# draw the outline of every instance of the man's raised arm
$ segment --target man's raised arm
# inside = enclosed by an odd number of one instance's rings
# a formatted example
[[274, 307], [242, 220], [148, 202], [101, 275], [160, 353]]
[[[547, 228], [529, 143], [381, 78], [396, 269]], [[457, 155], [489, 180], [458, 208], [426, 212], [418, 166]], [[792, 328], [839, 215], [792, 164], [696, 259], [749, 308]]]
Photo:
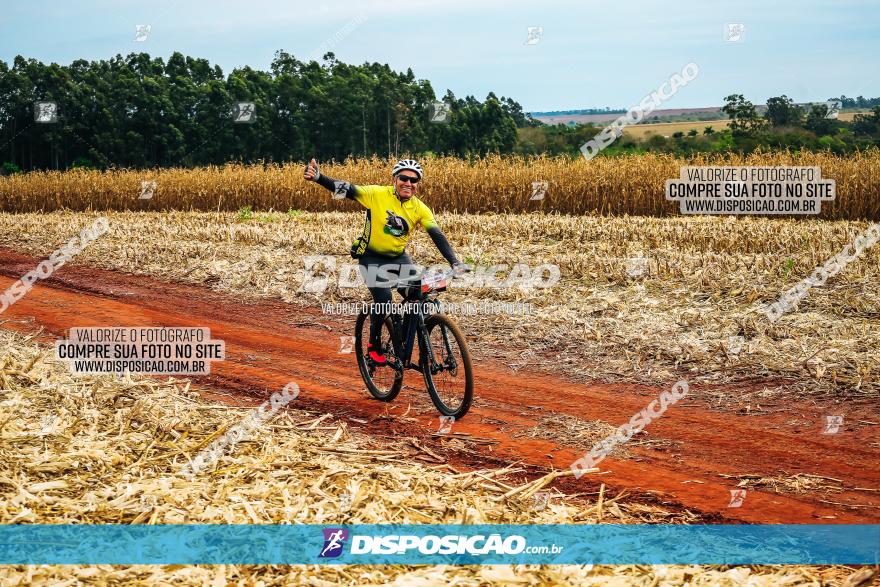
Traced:
[[320, 173], [316, 160], [312, 158], [306, 167], [304, 174], [304, 179], [308, 181], [313, 181], [335, 194], [341, 194], [350, 199], [355, 199], [356, 189], [354, 185], [346, 181], [336, 180]]

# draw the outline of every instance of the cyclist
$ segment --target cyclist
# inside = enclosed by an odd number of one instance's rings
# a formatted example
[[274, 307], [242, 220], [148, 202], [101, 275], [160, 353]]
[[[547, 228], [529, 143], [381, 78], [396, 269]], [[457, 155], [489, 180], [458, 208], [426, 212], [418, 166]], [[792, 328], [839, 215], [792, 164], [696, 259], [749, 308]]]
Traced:
[[[404, 268], [409, 276], [416, 273], [411, 259], [404, 249], [415, 228], [422, 225], [439, 251], [457, 274], [468, 271], [468, 267], [459, 261], [447, 239], [439, 227], [429, 207], [415, 196], [420, 182], [423, 178], [423, 171], [419, 163], [412, 159], [402, 159], [392, 168], [392, 186], [355, 185], [348, 182], [334, 179], [322, 174], [315, 159], [311, 159], [304, 173], [304, 180], [316, 182], [330, 191], [356, 201], [367, 209], [363, 233], [352, 246], [351, 255], [358, 260], [361, 272], [375, 303], [387, 308], [392, 299], [391, 289]], [[382, 324], [386, 318], [384, 313], [373, 311], [371, 315], [368, 355], [376, 364], [385, 364], [386, 360], [380, 342]], [[381, 267], [384, 271], [380, 273], [375, 270]]]

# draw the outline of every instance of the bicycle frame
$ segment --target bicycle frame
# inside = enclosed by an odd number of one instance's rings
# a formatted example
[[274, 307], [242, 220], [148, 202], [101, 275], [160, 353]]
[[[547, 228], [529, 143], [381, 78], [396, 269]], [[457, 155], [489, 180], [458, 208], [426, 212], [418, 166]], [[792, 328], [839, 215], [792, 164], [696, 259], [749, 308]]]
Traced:
[[424, 306], [428, 304], [434, 305], [439, 309], [439, 304], [436, 300], [430, 301], [416, 300], [404, 301], [406, 308], [414, 308], [418, 311], [404, 313], [401, 326], [402, 339], [399, 339], [395, 331], [393, 341], [395, 352], [403, 368], [421, 370], [421, 365], [412, 365], [411, 358], [417, 340], [422, 353], [428, 353], [430, 364], [434, 363], [433, 351], [430, 346], [425, 328], [425, 317]]
[[[403, 301], [403, 318], [392, 314], [392, 321], [394, 325], [392, 332], [392, 343], [397, 360], [390, 362], [392, 367], [400, 371], [407, 369], [422, 370], [421, 365], [414, 365], [411, 361], [412, 354], [417, 340], [420, 348], [420, 356], [425, 358], [433, 375], [443, 368], [437, 366], [433, 350], [431, 346], [425, 326], [426, 307], [431, 306], [435, 308], [435, 312], [441, 312], [440, 303], [437, 299], [437, 293], [445, 289], [445, 284], [433, 294], [429, 291], [423, 290], [413, 298], [409, 297], [408, 283], [402, 282], [397, 284], [397, 288], [402, 287], [406, 290], [399, 293], [406, 295]], [[437, 276], [440, 280], [454, 278], [454, 273], [447, 273]], [[444, 344], [448, 350], [450, 345], [447, 333], [443, 330]], [[453, 369], [458, 366], [453, 364]], [[395, 365], [398, 360], [399, 364]]]

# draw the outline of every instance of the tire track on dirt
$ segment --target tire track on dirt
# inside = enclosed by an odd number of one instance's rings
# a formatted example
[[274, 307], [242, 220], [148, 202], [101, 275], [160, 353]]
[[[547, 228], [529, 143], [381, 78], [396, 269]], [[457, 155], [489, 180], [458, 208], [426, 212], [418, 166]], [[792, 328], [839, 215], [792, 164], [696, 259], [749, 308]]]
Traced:
[[[32, 326], [16, 319], [31, 319], [52, 337], [62, 337], [73, 326], [198, 326], [211, 328], [212, 337], [226, 341], [226, 361], [214, 363], [210, 376], [192, 378], [195, 383], [230, 392], [243, 399], [262, 400], [292, 379], [301, 385], [297, 406], [355, 419], [350, 425], [377, 436], [413, 437], [432, 451], [444, 454], [458, 466], [482, 466], [488, 463], [521, 463], [536, 471], [553, 468], [564, 469], [591, 448], [560, 438], [532, 438], [528, 434], [563, 417], [620, 425], [671, 386], [672, 380], [657, 387], [627, 384], [580, 383], [546, 373], [515, 372], [496, 360], [475, 362], [476, 400], [471, 412], [453, 429], [481, 442], [475, 444], [457, 437], [437, 435], [438, 418], [416, 371], [407, 372], [404, 389], [393, 404], [383, 404], [366, 395], [352, 354], [339, 354], [339, 336], [352, 334], [354, 318], [331, 316], [275, 301], [246, 299], [201, 288], [86, 267], [66, 266], [45, 282], [37, 282], [31, 292], [3, 313], [4, 327], [31, 332]], [[879, 451], [868, 444], [878, 440], [877, 427], [847, 427], [837, 435], [821, 435], [822, 407], [804, 402], [777, 413], [747, 416], [713, 410], [697, 397], [686, 397], [647, 427], [649, 438], [670, 441], [660, 448], [626, 446], [631, 458], [608, 458], [601, 463], [602, 473], [558, 480], [557, 487], [570, 493], [597, 490], [599, 483], [652, 497], [653, 501], [702, 513], [705, 519], [766, 523], [876, 523], [880, 518], [880, 493], [855, 491], [851, 488], [880, 488]], [[741, 508], [728, 508], [735, 481], [719, 475], [778, 475], [817, 474], [840, 479], [847, 489], [840, 493], [781, 494], [750, 490]], [[0, 290], [34, 267], [39, 259], [0, 249]], [[847, 422], [871, 418], [871, 405], [848, 405]], [[806, 429], [791, 424], [792, 418], [815, 423]]]

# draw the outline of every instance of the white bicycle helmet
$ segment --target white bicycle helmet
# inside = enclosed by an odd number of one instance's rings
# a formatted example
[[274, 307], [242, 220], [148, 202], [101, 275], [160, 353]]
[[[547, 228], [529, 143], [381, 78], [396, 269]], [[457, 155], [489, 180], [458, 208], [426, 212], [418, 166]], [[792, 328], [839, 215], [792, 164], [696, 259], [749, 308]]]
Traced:
[[404, 159], [397, 162], [392, 171], [392, 176], [395, 176], [403, 170], [410, 170], [415, 172], [420, 180], [423, 178], [423, 171], [421, 166], [416, 160], [410, 159]]

